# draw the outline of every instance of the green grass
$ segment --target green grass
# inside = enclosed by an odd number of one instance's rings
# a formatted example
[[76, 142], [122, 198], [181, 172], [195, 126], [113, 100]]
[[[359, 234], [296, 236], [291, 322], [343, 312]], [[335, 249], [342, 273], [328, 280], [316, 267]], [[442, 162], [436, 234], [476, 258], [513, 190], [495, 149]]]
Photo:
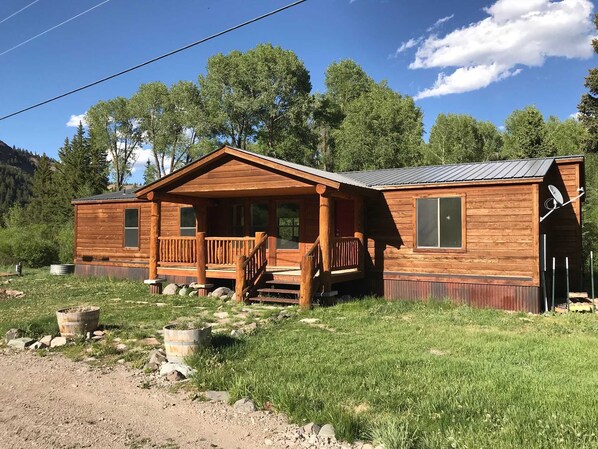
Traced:
[[[455, 306], [445, 302], [391, 302], [369, 299], [301, 313], [280, 321], [262, 322], [254, 334], [238, 339], [217, 335], [211, 349], [200, 352], [190, 362], [199, 370], [194, 382], [199, 389], [226, 389], [234, 399], [250, 395], [258, 404], [287, 413], [294, 422], [333, 423], [340, 439], [369, 439], [385, 444], [386, 448], [597, 448], [598, 399], [595, 390], [598, 383], [598, 321], [596, 315], [536, 316]], [[57, 308], [77, 304], [93, 304], [102, 307], [101, 323], [115, 327], [110, 336], [126, 342], [154, 335], [168, 321], [214, 313], [221, 304], [207, 299], [151, 297], [142, 283], [68, 277], [52, 277], [39, 271], [12, 282], [9, 287], [26, 291], [26, 298], [0, 302], [0, 331], [18, 326], [38, 335], [56, 331], [54, 313]], [[123, 355], [110, 354], [110, 345], [82, 343], [64, 349], [75, 359], [91, 353], [99, 359], [112, 360]], [[255, 321], [279, 311], [252, 307], [246, 322]], [[141, 361], [141, 350], [127, 352], [127, 360], [135, 367]], [[225, 304], [220, 311], [239, 312], [239, 308]], [[298, 321], [307, 317], [320, 320], [311, 325]], [[167, 307], [156, 307], [155, 302], [167, 302]]]

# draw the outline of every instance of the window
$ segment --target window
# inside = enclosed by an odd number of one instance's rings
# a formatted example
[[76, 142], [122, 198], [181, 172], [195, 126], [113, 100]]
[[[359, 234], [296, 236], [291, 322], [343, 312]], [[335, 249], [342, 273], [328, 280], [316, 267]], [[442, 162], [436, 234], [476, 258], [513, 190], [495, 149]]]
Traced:
[[124, 224], [124, 248], [139, 248], [139, 209], [135, 208], [130, 209], [125, 209]]
[[267, 204], [251, 204], [250, 209], [250, 235], [255, 235], [256, 232], [268, 232], [269, 212]]
[[192, 207], [180, 207], [180, 236], [196, 236], [196, 222], [195, 209]]
[[277, 249], [299, 249], [299, 205], [295, 203], [279, 203], [277, 209], [278, 228], [277, 243]]
[[243, 205], [237, 204], [238, 205], [233, 205], [232, 210], [232, 232], [233, 236], [237, 237], [241, 237], [245, 235], [245, 224], [244, 213], [245, 209]]
[[462, 197], [442, 197], [440, 198], [418, 198], [416, 203], [417, 213], [417, 248], [462, 248]]

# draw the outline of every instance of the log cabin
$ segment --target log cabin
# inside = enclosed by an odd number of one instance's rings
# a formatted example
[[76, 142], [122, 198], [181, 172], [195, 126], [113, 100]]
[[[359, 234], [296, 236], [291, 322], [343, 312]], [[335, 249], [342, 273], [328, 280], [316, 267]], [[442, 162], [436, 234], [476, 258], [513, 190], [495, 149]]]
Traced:
[[[583, 156], [556, 157], [337, 173], [332, 173], [227, 146], [223, 147], [134, 192], [115, 192], [75, 200], [75, 272], [82, 276], [105, 276], [144, 280], [158, 293], [164, 280], [180, 283], [197, 283], [204, 292], [225, 281], [234, 286], [237, 300], [299, 303], [303, 308], [340, 292], [376, 294], [389, 299], [447, 298], [468, 305], [540, 313], [543, 309], [541, 274], [543, 260], [556, 257], [561, 266], [568, 256], [572, 289], [582, 283], [581, 204], [579, 200], [556, 210], [540, 223], [549, 195], [548, 185], [556, 186], [568, 201], [585, 185]], [[540, 250], [545, 236], [547, 244]]]

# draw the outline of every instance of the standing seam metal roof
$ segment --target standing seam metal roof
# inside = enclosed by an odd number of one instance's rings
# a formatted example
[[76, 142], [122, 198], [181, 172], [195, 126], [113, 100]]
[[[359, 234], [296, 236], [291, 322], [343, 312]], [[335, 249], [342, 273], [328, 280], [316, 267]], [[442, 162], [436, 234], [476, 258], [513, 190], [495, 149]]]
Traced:
[[433, 166], [427, 166], [340, 173], [345, 177], [355, 180], [371, 187], [395, 186], [476, 181], [509, 180], [523, 179], [544, 177], [557, 157], [532, 159], [467, 163]]

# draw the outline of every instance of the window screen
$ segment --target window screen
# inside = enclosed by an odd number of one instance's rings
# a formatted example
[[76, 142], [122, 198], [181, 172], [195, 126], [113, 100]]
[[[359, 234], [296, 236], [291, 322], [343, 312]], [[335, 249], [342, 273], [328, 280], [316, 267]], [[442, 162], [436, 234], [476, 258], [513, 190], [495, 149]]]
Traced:
[[195, 211], [193, 207], [181, 207], [180, 210], [180, 236], [196, 236], [196, 222]]
[[125, 209], [124, 226], [124, 246], [127, 248], [139, 248], [139, 209], [134, 208], [132, 209]]
[[299, 245], [299, 205], [295, 203], [279, 203], [277, 209], [278, 228], [277, 243], [277, 249], [298, 249]]
[[417, 246], [423, 248], [462, 248], [462, 201], [461, 197], [446, 197], [444, 198], [423, 198], [417, 199]]

